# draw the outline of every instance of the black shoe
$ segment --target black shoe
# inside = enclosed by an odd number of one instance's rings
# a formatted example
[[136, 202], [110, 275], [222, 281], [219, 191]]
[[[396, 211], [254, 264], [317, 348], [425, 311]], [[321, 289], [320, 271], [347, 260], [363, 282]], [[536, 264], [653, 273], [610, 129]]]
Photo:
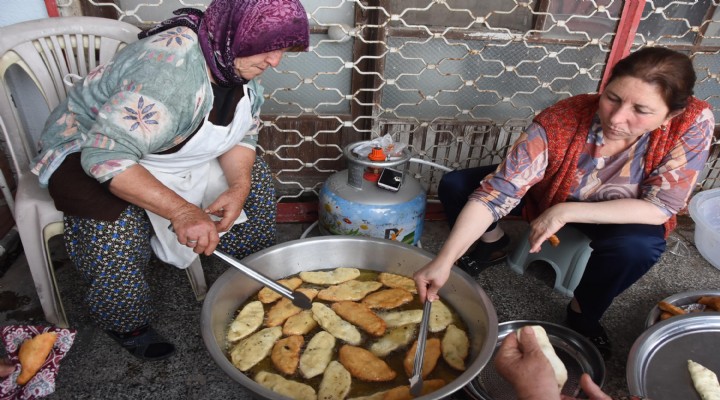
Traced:
[[156, 361], [166, 359], [175, 353], [175, 346], [158, 333], [149, 325], [146, 325], [130, 333], [120, 333], [113, 331], [106, 331], [107, 334], [116, 341], [132, 355], [144, 361]]
[[510, 241], [508, 235], [504, 235], [498, 240], [491, 243], [486, 243], [479, 240], [476, 243], [476, 247], [470, 254], [463, 256], [457, 261], [457, 265], [466, 272], [473, 276], [477, 275], [486, 269], [503, 261], [507, 258], [507, 251], [504, 249], [509, 245]]
[[569, 303], [566, 310], [566, 324], [572, 329], [587, 338], [597, 349], [605, 361], [610, 359], [612, 355], [612, 348], [611, 343], [604, 329], [598, 321], [589, 321], [584, 318], [582, 313], [579, 313], [572, 310]]

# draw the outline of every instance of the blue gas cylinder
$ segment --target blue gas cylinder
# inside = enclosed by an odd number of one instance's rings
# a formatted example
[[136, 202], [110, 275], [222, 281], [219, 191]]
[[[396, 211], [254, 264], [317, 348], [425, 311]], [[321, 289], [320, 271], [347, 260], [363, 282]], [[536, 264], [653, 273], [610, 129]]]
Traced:
[[319, 199], [319, 217], [318, 226], [322, 234], [345, 235], [357, 235], [388, 239], [414, 245], [420, 240], [423, 231], [426, 201], [426, 192], [421, 183], [407, 172], [403, 174], [399, 190], [393, 191], [379, 187], [375, 181], [367, 179], [366, 168], [375, 169], [381, 171], [385, 168], [401, 169], [411, 157], [408, 151], [401, 156], [389, 161], [372, 161], [360, 157], [352, 152], [352, 148], [367, 142], [360, 142], [347, 146], [344, 153], [348, 161], [348, 169], [337, 172], [327, 179], [320, 190]]

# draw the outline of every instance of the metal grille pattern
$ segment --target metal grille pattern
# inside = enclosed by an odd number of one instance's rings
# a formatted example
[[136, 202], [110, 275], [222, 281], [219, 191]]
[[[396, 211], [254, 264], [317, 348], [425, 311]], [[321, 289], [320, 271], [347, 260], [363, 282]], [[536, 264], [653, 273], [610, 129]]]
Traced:
[[[263, 109], [264, 129], [260, 147], [276, 173], [281, 200], [316, 194], [325, 178], [332, 172], [343, 168], [342, 147], [349, 142], [391, 134], [397, 142], [407, 143], [419, 158], [457, 169], [500, 162], [514, 140], [537, 112], [561, 99], [598, 90], [625, 2], [618, 0], [527, 0], [369, 0], [303, 0], [311, 23], [312, 43], [309, 53], [287, 55], [282, 64], [262, 77], [267, 99]], [[720, 57], [720, 16], [716, 11], [718, 0], [646, 1], [632, 49], [660, 44], [692, 55], [698, 77], [696, 95], [720, 109]], [[84, 0], [96, 9], [111, 9], [120, 19], [143, 27], [161, 20], [177, 7], [204, 8], [208, 1], [161, 0], [103, 2]], [[709, 161], [699, 184], [704, 189], [720, 187], [720, 141], [716, 135]], [[429, 185], [429, 194], [434, 196], [442, 171], [425, 164], [411, 164], [410, 170]], [[61, 14], [79, 0], [59, 0]]]

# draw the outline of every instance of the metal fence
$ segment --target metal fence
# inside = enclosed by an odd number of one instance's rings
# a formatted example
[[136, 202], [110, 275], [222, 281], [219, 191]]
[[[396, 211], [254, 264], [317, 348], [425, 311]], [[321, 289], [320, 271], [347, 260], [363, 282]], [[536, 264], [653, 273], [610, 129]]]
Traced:
[[[278, 67], [262, 76], [266, 92], [260, 148], [276, 175], [280, 201], [316, 196], [325, 178], [345, 166], [341, 149], [348, 143], [391, 134], [395, 141], [408, 144], [417, 158], [456, 168], [499, 163], [514, 140], [539, 111], [561, 99], [577, 94], [598, 92], [612, 49], [666, 46], [692, 56], [698, 77], [696, 96], [717, 106], [720, 89], [720, 18], [715, 0], [678, 1], [558, 0], [525, 1], [513, 0], [303, 0], [311, 26], [311, 47], [307, 53], [288, 54]], [[160, 0], [117, 0], [113, 2], [90, 0], [58, 0], [60, 14], [93, 14], [115, 18], [144, 27], [168, 17], [174, 8], [193, 7], [204, 9], [208, 1]], [[710, 158], [697, 186], [703, 189], [720, 187], [720, 142], [716, 131]], [[442, 171], [427, 164], [412, 164], [408, 169], [426, 183], [432, 199]], [[716, 106], [716, 121], [720, 122]]]

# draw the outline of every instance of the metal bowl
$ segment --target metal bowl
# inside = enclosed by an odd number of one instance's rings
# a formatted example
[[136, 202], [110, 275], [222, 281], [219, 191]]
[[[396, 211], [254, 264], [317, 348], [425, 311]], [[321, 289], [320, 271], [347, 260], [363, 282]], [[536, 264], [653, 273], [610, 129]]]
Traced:
[[692, 360], [715, 372], [720, 371], [720, 359], [717, 355], [720, 350], [720, 312], [703, 312], [696, 315], [689, 314], [676, 316], [660, 322], [643, 332], [635, 341], [629, 353], [626, 368], [626, 376], [630, 393], [655, 400], [699, 399], [688, 371], [687, 360]]
[[[596, 384], [602, 387], [605, 379], [606, 369], [604, 361], [599, 352], [589, 340], [569, 328], [556, 324], [543, 321], [527, 320], [518, 320], [501, 323], [498, 329], [498, 339], [495, 351], [499, 348], [506, 336], [522, 327], [530, 325], [538, 325], [544, 328], [556, 353], [566, 367], [568, 374], [568, 380], [562, 388], [562, 394], [573, 397], [577, 397], [581, 390], [579, 382], [582, 373], [588, 373]], [[478, 377], [465, 387], [465, 391], [473, 400], [509, 400], [516, 399], [517, 395], [510, 383], [500, 376], [491, 362], [481, 372]]]
[[[296, 240], [280, 244], [264, 250], [243, 259], [243, 263], [274, 279], [279, 279], [305, 271], [342, 267], [353, 267], [410, 276], [434, 257], [431, 253], [402, 243], [387, 240], [363, 237], [337, 236], [326, 236], [316, 238]], [[440, 296], [457, 312], [466, 324], [471, 348], [466, 370], [457, 378], [439, 390], [424, 396], [419, 399], [441, 399], [461, 389], [479, 373], [491, 357], [495, 347], [498, 333], [497, 315], [491, 301], [474, 279], [455, 266], [447, 282], [440, 292]], [[263, 287], [236, 270], [230, 268], [214, 282], [204, 301], [201, 316], [201, 330], [204, 342], [211, 356], [224, 372], [262, 399], [277, 399], [279, 395], [259, 385], [235, 367], [227, 358], [225, 337], [227, 328], [239, 307]]]
[[[696, 304], [700, 297], [705, 296], [720, 296], [720, 290], [703, 290], [699, 291], [689, 291], [676, 294], [668, 297], [662, 300], [673, 305], [681, 307]], [[660, 315], [662, 312], [656, 304], [650, 311], [646, 319], [645, 327], [648, 328], [660, 321]], [[696, 313], [692, 313], [693, 316]]]

